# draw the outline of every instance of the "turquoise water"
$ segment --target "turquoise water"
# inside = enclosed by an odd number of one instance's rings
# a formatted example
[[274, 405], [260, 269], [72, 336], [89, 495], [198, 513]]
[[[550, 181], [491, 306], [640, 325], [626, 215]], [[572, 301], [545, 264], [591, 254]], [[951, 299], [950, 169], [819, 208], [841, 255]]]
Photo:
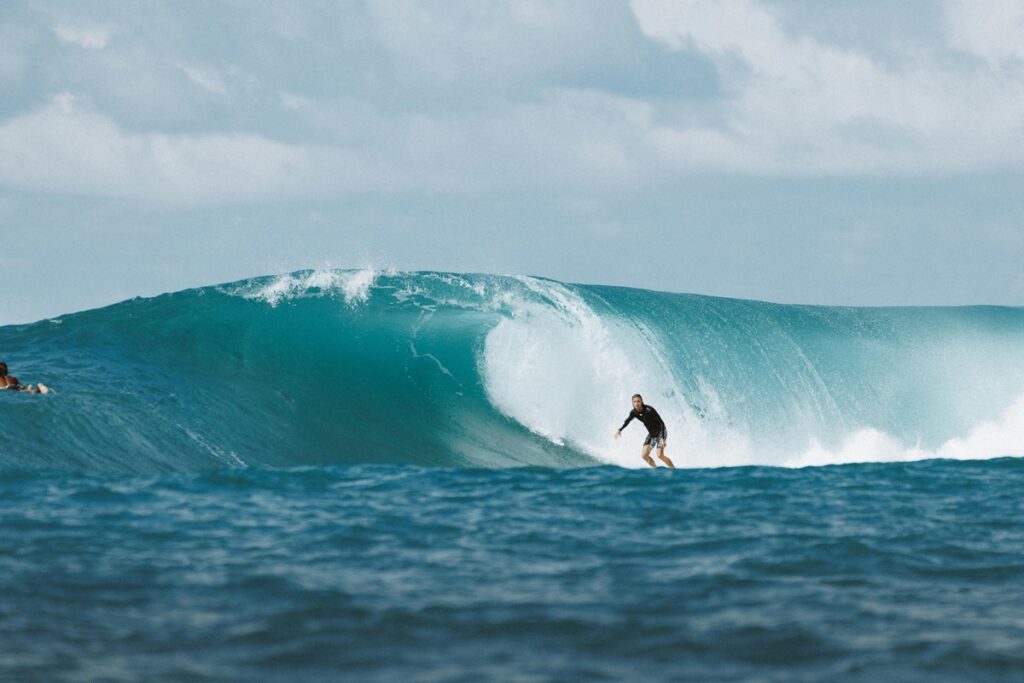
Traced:
[[813, 464], [934, 457], [973, 458], [1024, 454], [1024, 309], [994, 307], [890, 309], [807, 307], [606, 287], [569, 285], [535, 278], [430, 273], [380, 274], [362, 270], [301, 273], [133, 300], [30, 325], [0, 327], [0, 345], [13, 372], [26, 381], [45, 381], [56, 394], [38, 400], [4, 395], [0, 427], [33, 435], [0, 454], [0, 466], [140, 474], [238, 466], [286, 466], [369, 462], [435, 466], [576, 466], [600, 463], [638, 466], [638, 424], [619, 442], [608, 438], [629, 411], [629, 396], [638, 391], [666, 417], [672, 452], [684, 466]]
[[[0, 392], [0, 397], [0, 655], [0, 679], [29, 680], [572, 680], [1017, 680], [1024, 667], [1024, 533], [1020, 496], [1024, 429], [1024, 308], [863, 309], [795, 306], [487, 275], [307, 271], [140, 299], [27, 325], [0, 327], [0, 357], [24, 382], [47, 382], [48, 397]], [[677, 471], [638, 469], [642, 426], [611, 439], [637, 390], [665, 417]]]

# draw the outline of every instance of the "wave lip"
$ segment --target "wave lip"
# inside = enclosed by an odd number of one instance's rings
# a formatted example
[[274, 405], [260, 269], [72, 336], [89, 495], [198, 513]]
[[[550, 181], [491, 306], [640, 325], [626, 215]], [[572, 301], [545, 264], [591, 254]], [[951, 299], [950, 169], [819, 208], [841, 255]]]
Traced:
[[610, 437], [628, 412], [630, 395], [640, 393], [667, 419], [670, 455], [681, 466], [706, 467], [754, 464], [800, 466], [861, 461], [1024, 456], [1024, 309], [999, 307], [870, 309], [791, 306], [624, 288], [569, 284], [535, 277], [365, 270], [302, 271], [130, 301], [31, 325], [0, 327], [0, 348], [13, 349], [6, 361], [25, 378], [41, 379], [58, 390], [48, 398], [1, 396], [0, 428], [35, 437], [0, 455], [0, 466], [10, 469], [31, 466], [149, 472], [203, 468], [373, 462], [442, 466], [573, 466], [601, 463], [638, 467], [642, 426], [634, 426], [617, 442]]
[[226, 292], [236, 294], [248, 299], [263, 301], [274, 307], [283, 301], [319, 294], [323, 295], [340, 294], [349, 305], [357, 305], [368, 300], [370, 291], [379, 274], [374, 269], [352, 270], [315, 270], [284, 274], [267, 279], [250, 280], [238, 286], [223, 288]]

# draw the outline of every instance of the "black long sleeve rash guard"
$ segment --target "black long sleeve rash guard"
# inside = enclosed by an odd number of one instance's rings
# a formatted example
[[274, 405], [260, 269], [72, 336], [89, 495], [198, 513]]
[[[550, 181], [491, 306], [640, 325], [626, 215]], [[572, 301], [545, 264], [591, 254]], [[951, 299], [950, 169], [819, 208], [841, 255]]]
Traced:
[[651, 406], [645, 404], [640, 412], [632, 410], [618, 431], [621, 431], [635, 418], [639, 419], [646, 427], [650, 435], [657, 436], [665, 427], [663, 420], [655, 409]]

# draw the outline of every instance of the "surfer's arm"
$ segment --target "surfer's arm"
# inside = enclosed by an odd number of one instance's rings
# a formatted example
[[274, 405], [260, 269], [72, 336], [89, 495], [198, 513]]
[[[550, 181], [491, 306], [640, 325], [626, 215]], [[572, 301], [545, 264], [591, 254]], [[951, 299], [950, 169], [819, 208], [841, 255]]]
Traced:
[[633, 420], [636, 415], [635, 411], [631, 411], [629, 415], [626, 419], [622, 425], [617, 431], [620, 432]]

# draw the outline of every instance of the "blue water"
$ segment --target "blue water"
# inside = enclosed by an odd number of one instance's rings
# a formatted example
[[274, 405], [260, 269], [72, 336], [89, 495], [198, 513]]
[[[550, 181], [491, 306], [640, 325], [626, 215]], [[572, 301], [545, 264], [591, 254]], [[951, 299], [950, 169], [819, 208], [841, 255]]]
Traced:
[[[1024, 365], [1024, 308], [859, 309], [791, 306], [499, 276], [349, 271], [297, 273], [141, 299], [28, 325], [0, 327], [0, 356], [24, 382], [44, 381], [54, 389], [47, 397], [0, 392], [0, 513], [0, 680], [639, 680], [1019, 680], [1024, 670], [1024, 464]], [[639, 469], [640, 425], [612, 440], [636, 390], [666, 418], [676, 471]]]

